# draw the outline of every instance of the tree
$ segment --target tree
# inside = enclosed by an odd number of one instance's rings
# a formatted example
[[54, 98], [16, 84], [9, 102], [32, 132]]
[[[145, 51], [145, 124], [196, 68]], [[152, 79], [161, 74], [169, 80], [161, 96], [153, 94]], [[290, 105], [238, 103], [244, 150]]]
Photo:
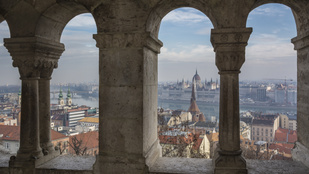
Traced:
[[68, 147], [68, 142], [67, 141], [65, 142], [61, 142], [63, 141], [59, 142], [58, 143], [57, 145], [61, 155], [62, 154], [63, 154]]
[[78, 138], [74, 136], [73, 135], [72, 140], [73, 141], [69, 142], [69, 146], [72, 148], [76, 155], [81, 155], [81, 156], [86, 154], [87, 150], [87, 147], [85, 146], [83, 146], [83, 141], [82, 139], [78, 139]]

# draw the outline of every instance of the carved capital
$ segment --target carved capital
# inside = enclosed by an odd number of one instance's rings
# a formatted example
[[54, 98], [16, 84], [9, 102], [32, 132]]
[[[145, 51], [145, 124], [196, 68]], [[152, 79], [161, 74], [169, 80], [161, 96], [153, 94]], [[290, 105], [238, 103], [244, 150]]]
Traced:
[[64, 46], [63, 44], [48, 40], [43, 38], [37, 37], [29, 37], [25, 38], [16, 38], [4, 39], [5, 44], [4, 45], [8, 50], [13, 60], [13, 66], [19, 68], [21, 79], [30, 78], [39, 78], [41, 77], [46, 78], [50, 78], [53, 69], [58, 67], [58, 60], [64, 50]]
[[247, 44], [249, 38], [252, 31], [252, 28], [232, 28], [230, 29], [212, 29], [211, 34], [211, 41], [214, 47], [214, 51], [216, 52], [216, 65], [218, 68], [220, 72], [220, 74], [238, 74], [241, 67], [245, 60], [245, 48]]
[[156, 39], [149, 33], [105, 33], [103, 34], [97, 34], [93, 35], [93, 37], [97, 42], [97, 47], [101, 49], [122, 48], [122, 49], [131, 48], [135, 48], [146, 47], [153, 51], [157, 53], [160, 53], [160, 49], [163, 45], [163, 43], [157, 39]]
[[291, 41], [294, 45], [294, 49], [297, 50], [302, 50], [308, 48], [309, 48], [309, 31], [292, 39]]
[[235, 50], [235, 48], [242, 49], [244, 49], [247, 44], [248, 41], [251, 33], [252, 33], [252, 28], [228, 28], [226, 29], [212, 29], [211, 32], [211, 42], [214, 48], [214, 49], [216, 53], [218, 49], [230, 51], [231, 50]]
[[[230, 51], [228, 52], [217, 52], [216, 55], [216, 65], [218, 68], [220, 72], [218, 73], [223, 74], [229, 74], [240, 73], [240, 71], [239, 71], [245, 60], [245, 52], [239, 51]], [[228, 73], [224, 73], [224, 71], [230, 72]]]

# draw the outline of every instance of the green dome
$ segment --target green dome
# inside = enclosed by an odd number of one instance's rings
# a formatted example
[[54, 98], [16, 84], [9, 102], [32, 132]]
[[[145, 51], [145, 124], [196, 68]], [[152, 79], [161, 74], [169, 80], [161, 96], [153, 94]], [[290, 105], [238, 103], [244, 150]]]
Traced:
[[60, 87], [59, 98], [63, 98], [62, 89]]
[[67, 97], [67, 98], [71, 98], [71, 95], [70, 88], [68, 88]]

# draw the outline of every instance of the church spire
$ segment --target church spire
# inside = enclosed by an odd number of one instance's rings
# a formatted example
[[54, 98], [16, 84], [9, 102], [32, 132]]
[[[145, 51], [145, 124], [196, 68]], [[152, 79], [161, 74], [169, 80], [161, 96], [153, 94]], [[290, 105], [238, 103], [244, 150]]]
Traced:
[[59, 99], [63, 98], [62, 89], [60, 85], [59, 97], [58, 95]]
[[196, 101], [196, 81], [193, 77], [192, 86], [191, 99], [191, 104], [193, 99], [194, 100]]
[[70, 88], [69, 86], [67, 94], [67, 98], [71, 98], [71, 95]]

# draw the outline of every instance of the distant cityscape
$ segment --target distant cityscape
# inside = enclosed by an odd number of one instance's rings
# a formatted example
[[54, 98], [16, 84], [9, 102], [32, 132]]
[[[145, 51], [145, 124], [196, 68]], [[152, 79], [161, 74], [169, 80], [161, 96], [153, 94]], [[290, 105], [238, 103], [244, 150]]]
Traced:
[[[213, 158], [215, 151], [216, 143], [218, 143], [219, 129], [219, 113], [220, 79], [202, 79], [196, 70], [191, 81], [183, 79], [172, 82], [159, 82], [158, 87], [158, 135], [163, 151], [163, 156], [171, 157]], [[290, 79], [267, 79], [263, 81], [239, 82], [240, 106], [240, 126], [241, 146], [245, 157], [251, 159], [279, 159], [290, 160], [293, 144], [297, 138], [297, 117], [296, 113], [297, 95], [297, 83]], [[99, 85], [95, 83], [72, 84], [52, 84], [50, 89], [51, 103], [51, 131], [52, 143], [64, 154], [87, 155], [98, 155], [99, 96]], [[16, 85], [0, 86], [0, 150], [14, 155], [19, 147], [19, 131], [22, 93], [20, 87]], [[82, 142], [80, 149], [74, 149], [73, 143], [77, 141]]]
[[[214, 158], [216, 152], [216, 148], [219, 141], [219, 121], [218, 116], [219, 110], [218, 106], [220, 91], [220, 82], [216, 79], [202, 82], [197, 70], [191, 81], [181, 81], [159, 84], [158, 95], [159, 104], [158, 113], [158, 134], [164, 157]], [[296, 113], [297, 91], [297, 84], [287, 79], [275, 79], [262, 82], [240, 82], [240, 104], [244, 106], [248, 106], [252, 109], [240, 112], [240, 146], [243, 152], [242, 154], [245, 158], [250, 159], [279, 160], [292, 160], [291, 151], [297, 139], [297, 117]], [[201, 111], [198, 106], [212, 105], [210, 110]], [[262, 108], [266, 108], [272, 112], [261, 112]], [[173, 106], [165, 109], [166, 103], [176, 103], [167, 106]], [[285, 112], [276, 112], [285, 107]], [[278, 80], [284, 83], [275, 82]], [[177, 108], [178, 105], [183, 108]]]

